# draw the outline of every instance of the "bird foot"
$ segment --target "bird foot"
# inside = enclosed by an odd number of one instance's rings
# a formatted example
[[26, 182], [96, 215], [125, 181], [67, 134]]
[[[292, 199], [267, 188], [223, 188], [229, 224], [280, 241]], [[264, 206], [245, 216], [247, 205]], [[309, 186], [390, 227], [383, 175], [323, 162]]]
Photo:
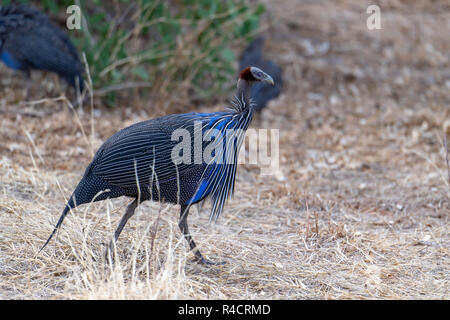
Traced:
[[212, 265], [216, 266], [223, 265], [224, 265], [227, 263], [223, 261], [218, 262], [212, 261], [207, 259], [202, 256], [200, 257], [196, 256], [195, 261], [199, 263], [200, 264], [213, 266]]

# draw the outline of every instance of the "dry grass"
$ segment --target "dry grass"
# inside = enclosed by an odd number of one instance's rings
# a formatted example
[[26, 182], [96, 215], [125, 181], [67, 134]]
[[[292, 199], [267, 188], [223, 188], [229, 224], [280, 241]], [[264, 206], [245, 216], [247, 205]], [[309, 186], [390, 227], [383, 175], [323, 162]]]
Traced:
[[[2, 116], [0, 154], [0, 299], [175, 299], [230, 299], [450, 299], [449, 245], [450, 186], [447, 175], [446, 153], [442, 141], [443, 132], [450, 137], [448, 20], [449, 7], [446, 1], [382, 2], [382, 31], [368, 31], [365, 26], [365, 1], [289, 1], [269, 1], [270, 40], [267, 44], [267, 54], [278, 59], [285, 70], [285, 92], [254, 122], [253, 127], [280, 128], [280, 171], [277, 177], [260, 176], [257, 167], [241, 166], [238, 173], [235, 199], [230, 202], [218, 223], [208, 224], [208, 206], [199, 213], [193, 207], [189, 219], [192, 233], [203, 253], [211, 259], [228, 261], [225, 266], [209, 268], [195, 264], [177, 227], [178, 207], [145, 202], [127, 225], [117, 244], [117, 260], [113, 269], [104, 263], [103, 252], [129, 200], [119, 199], [81, 206], [66, 219], [57, 237], [40, 255], [35, 255], [50, 233], [66, 201], [90, 160], [90, 152], [118, 129], [158, 114], [158, 108], [146, 110], [132, 106], [113, 110], [97, 109], [92, 113], [96, 129], [92, 135], [91, 114], [80, 114], [80, 121], [59, 101], [51, 101], [35, 106], [17, 106], [22, 94], [19, 75], [3, 88], [0, 109], [9, 111]], [[48, 113], [46, 117], [32, 117], [17, 112]], [[53, 91], [52, 83], [45, 80], [41, 86]], [[213, 108], [192, 106], [192, 110], [205, 111]], [[1, 74], [14, 74], [2, 67]]]

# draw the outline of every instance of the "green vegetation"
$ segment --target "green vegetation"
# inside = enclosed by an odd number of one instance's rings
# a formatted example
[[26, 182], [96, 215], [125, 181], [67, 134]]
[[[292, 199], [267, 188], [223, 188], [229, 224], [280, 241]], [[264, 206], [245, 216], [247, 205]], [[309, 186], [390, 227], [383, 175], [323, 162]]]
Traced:
[[[251, 6], [241, 0], [184, 0], [178, 1], [144, 0], [135, 1], [125, 0], [105, 1], [95, 0], [93, 1], [76, 1], [75, 4], [81, 5], [83, 16], [81, 30], [74, 30], [69, 33], [80, 51], [85, 53], [89, 66], [94, 88], [105, 94], [108, 101], [112, 102], [121, 88], [146, 88], [144, 92], [157, 94], [163, 99], [175, 91], [180, 97], [205, 98], [222, 93], [227, 90], [231, 79], [237, 72], [232, 64], [236, 59], [232, 46], [235, 41], [252, 37], [258, 29], [260, 16], [264, 9], [262, 5]], [[63, 0], [58, 1], [44, 0], [37, 4], [49, 14], [60, 19], [59, 23], [63, 23], [67, 7], [75, 3], [71, 1]], [[33, 3], [38, 1], [20, 1]]]

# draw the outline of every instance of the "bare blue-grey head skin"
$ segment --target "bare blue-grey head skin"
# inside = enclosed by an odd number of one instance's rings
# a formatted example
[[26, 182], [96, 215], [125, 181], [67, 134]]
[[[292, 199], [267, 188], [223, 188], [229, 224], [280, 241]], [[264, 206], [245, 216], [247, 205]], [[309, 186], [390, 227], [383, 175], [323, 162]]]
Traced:
[[266, 82], [272, 85], [272, 86], [274, 85], [274, 81], [271, 76], [266, 73], [260, 69], [256, 67], [250, 67], [250, 70], [252, 74], [256, 80], [262, 82]]
[[[81, 204], [124, 196], [135, 199], [129, 205], [114, 234], [115, 241], [111, 241], [110, 247], [114, 244], [127, 222], [133, 215], [137, 206], [142, 202], [147, 200], [168, 202], [181, 205], [179, 227], [199, 263], [215, 264], [202, 256], [188, 230], [187, 217], [191, 206], [210, 199], [212, 204], [210, 220], [216, 220], [222, 212], [226, 201], [233, 195], [239, 151], [247, 129], [252, 120], [254, 110], [249, 97], [251, 88], [254, 83], [263, 82], [273, 83], [272, 77], [257, 67], [248, 67], [241, 71], [238, 82], [237, 94], [233, 97], [229, 110], [221, 112], [173, 114], [137, 123], [121, 130], [113, 135], [100, 147], [71, 196], [52, 233], [41, 249], [45, 247], [61, 225], [65, 217], [70, 210]], [[194, 130], [202, 130], [203, 138], [213, 131], [222, 133], [214, 139], [202, 142], [202, 151], [214, 144], [222, 144], [223, 148], [210, 161], [203, 158], [201, 162], [177, 163], [172, 159], [172, 152], [179, 142], [171, 137], [174, 132], [180, 128], [189, 132], [190, 136], [194, 138]], [[189, 140], [190, 150], [194, 151], [193, 141]], [[108, 258], [110, 252], [110, 248], [106, 251]]]

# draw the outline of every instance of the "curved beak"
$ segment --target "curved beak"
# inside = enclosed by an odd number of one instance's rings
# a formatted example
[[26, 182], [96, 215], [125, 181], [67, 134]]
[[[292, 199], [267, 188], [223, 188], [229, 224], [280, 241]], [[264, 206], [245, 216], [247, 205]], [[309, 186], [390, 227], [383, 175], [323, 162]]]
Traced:
[[264, 79], [264, 82], [270, 83], [273, 87], [274, 83], [274, 81], [271, 76], [267, 75], [266, 79]]

